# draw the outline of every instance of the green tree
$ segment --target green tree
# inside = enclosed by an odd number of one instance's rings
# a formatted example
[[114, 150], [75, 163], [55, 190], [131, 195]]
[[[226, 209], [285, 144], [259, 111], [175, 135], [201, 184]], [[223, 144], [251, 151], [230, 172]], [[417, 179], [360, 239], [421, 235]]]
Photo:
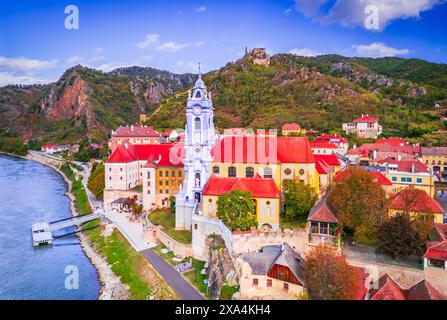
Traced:
[[95, 163], [92, 168], [91, 174], [88, 181], [88, 187], [93, 194], [99, 199], [103, 199], [103, 193], [105, 186], [105, 168], [104, 163], [97, 164]]
[[378, 234], [380, 242], [379, 249], [394, 258], [400, 258], [415, 255], [420, 256], [424, 253], [426, 248], [425, 243], [417, 231], [414, 225], [407, 214], [398, 214], [382, 224], [378, 230]]
[[295, 218], [299, 216], [307, 215], [316, 202], [318, 197], [313, 187], [307, 185], [300, 181], [296, 180], [291, 180], [287, 179], [283, 181], [284, 204], [284, 210], [283, 214], [288, 218]]
[[384, 189], [375, 181], [375, 177], [371, 174], [365, 171], [356, 168], [345, 173], [341, 181], [332, 186], [329, 195], [329, 204], [334, 210], [342, 226], [347, 227], [354, 230], [355, 241], [373, 245], [377, 243], [377, 228], [387, 216], [387, 201]]
[[217, 202], [217, 212], [218, 216], [224, 223], [228, 227], [233, 231], [237, 230], [246, 231], [250, 229], [251, 227], [256, 226], [256, 209], [253, 197], [250, 192], [246, 191], [235, 190], [227, 194], [220, 196]]

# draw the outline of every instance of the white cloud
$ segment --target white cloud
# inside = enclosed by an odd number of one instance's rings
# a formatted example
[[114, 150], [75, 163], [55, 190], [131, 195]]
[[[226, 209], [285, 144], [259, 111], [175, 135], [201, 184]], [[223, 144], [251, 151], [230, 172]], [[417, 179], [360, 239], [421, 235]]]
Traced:
[[292, 12], [292, 8], [287, 8], [289, 9], [284, 10], [283, 14], [287, 16], [289, 16]]
[[80, 56], [76, 55], [75, 56], [69, 57], [65, 62], [66, 65], [75, 65], [80, 64], [83, 60], [84, 59]]
[[152, 45], [157, 43], [159, 39], [159, 35], [157, 34], [147, 34], [142, 42], [137, 43], [136, 46], [140, 49], [145, 49], [151, 46]]
[[380, 30], [386, 27], [393, 20], [398, 19], [419, 18], [421, 12], [430, 10], [435, 6], [446, 2], [446, 0], [364, 0], [360, 1], [356, 0], [336, 0], [334, 4], [329, 8], [325, 10], [322, 9], [323, 6], [330, 4], [329, 0], [295, 0], [295, 6], [297, 11], [302, 13], [307, 17], [317, 20], [323, 23], [339, 23], [344, 26], [348, 27], [353, 26], [364, 26], [365, 20], [369, 15], [369, 13], [365, 13], [365, 9], [369, 6], [375, 6], [378, 10], [378, 25]]
[[365, 57], [370, 57], [374, 58], [383, 57], [392, 57], [402, 55], [406, 55], [410, 53], [410, 50], [406, 49], [399, 49], [393, 48], [388, 46], [383, 43], [375, 42], [368, 45], [356, 45], [352, 47], [356, 50], [357, 55]]
[[206, 43], [204, 41], [200, 41], [198, 43], [197, 41], [194, 45], [197, 47], [202, 46]]
[[175, 52], [179, 51], [191, 45], [188, 43], [184, 43], [180, 44], [172, 41], [168, 42], [167, 42], [160, 45], [156, 48], [158, 51]]
[[32, 76], [33, 75], [13, 75], [9, 73], [5, 72], [0, 72], [0, 87], [8, 85], [15, 85], [19, 84], [24, 85], [38, 84], [42, 84], [49, 83], [50, 81]]
[[204, 6], [202, 5], [200, 6], [195, 8], [195, 11], [198, 13], [204, 12], [208, 9]]
[[321, 53], [315, 50], [307, 48], [294, 48], [289, 51], [290, 54], [292, 54], [300, 56], [313, 57], [319, 55], [321, 55]]
[[[178, 73], [197, 73], [198, 71], [198, 63], [189, 61], [187, 62], [181, 61], [179, 61], [175, 64], [173, 72]], [[203, 64], [202, 66], [202, 73], [203, 71]]]
[[18, 72], [32, 72], [37, 70], [48, 69], [55, 67], [58, 61], [57, 59], [47, 61], [34, 59], [28, 59], [23, 57], [15, 58], [7, 58], [0, 55], [0, 69], [6, 69]]

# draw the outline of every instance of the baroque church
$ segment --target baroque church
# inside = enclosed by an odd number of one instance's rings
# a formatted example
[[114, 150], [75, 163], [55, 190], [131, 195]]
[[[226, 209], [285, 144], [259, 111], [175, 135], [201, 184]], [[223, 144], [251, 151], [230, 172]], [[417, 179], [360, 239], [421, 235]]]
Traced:
[[181, 230], [191, 230], [192, 214], [201, 212], [202, 194], [203, 188], [210, 177], [211, 173], [211, 164], [213, 160], [211, 154], [212, 147], [217, 142], [217, 138], [214, 127], [214, 109], [210, 95], [199, 72], [199, 77], [189, 95], [186, 108], [186, 112], [187, 122], [185, 128], [185, 135], [184, 146], [185, 150], [184, 169], [184, 186], [178, 193], [176, 199], [176, 229]]

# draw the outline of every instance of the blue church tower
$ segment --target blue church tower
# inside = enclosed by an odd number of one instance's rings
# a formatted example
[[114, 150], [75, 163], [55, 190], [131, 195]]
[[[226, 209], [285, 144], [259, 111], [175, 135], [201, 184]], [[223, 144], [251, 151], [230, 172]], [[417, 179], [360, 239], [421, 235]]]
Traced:
[[211, 162], [212, 164], [211, 150], [216, 141], [214, 126], [214, 110], [211, 98], [203, 81], [199, 69], [199, 77], [189, 95], [186, 108], [186, 112], [187, 122], [185, 128], [185, 140], [184, 145], [186, 153], [184, 163], [184, 186], [178, 193], [176, 199], [176, 229], [181, 230], [190, 230], [191, 226], [192, 214], [201, 214], [202, 191], [211, 174]]

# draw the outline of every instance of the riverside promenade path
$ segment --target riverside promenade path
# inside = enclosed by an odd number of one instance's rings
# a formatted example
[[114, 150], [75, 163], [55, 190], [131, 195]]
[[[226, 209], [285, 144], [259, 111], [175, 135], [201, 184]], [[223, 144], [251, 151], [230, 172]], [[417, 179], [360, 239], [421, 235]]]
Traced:
[[128, 215], [107, 210], [103, 206], [102, 202], [98, 200], [88, 187], [88, 179], [91, 173], [88, 166], [84, 166], [83, 177], [83, 184], [87, 194], [91, 207], [102, 212], [104, 216], [114, 223], [114, 224], [121, 233], [128, 241], [136, 251], [141, 253], [145, 258], [157, 271], [161, 276], [182, 300], [204, 300], [204, 298], [185, 278], [169, 264], [154, 252], [151, 248], [155, 247], [158, 244], [145, 242], [144, 237], [144, 230], [142, 222], [130, 222]]
[[171, 266], [151, 249], [147, 249], [140, 252], [152, 265], [159, 273], [182, 300], [204, 300], [204, 297], [187, 281], [182, 277], [182, 275]]

